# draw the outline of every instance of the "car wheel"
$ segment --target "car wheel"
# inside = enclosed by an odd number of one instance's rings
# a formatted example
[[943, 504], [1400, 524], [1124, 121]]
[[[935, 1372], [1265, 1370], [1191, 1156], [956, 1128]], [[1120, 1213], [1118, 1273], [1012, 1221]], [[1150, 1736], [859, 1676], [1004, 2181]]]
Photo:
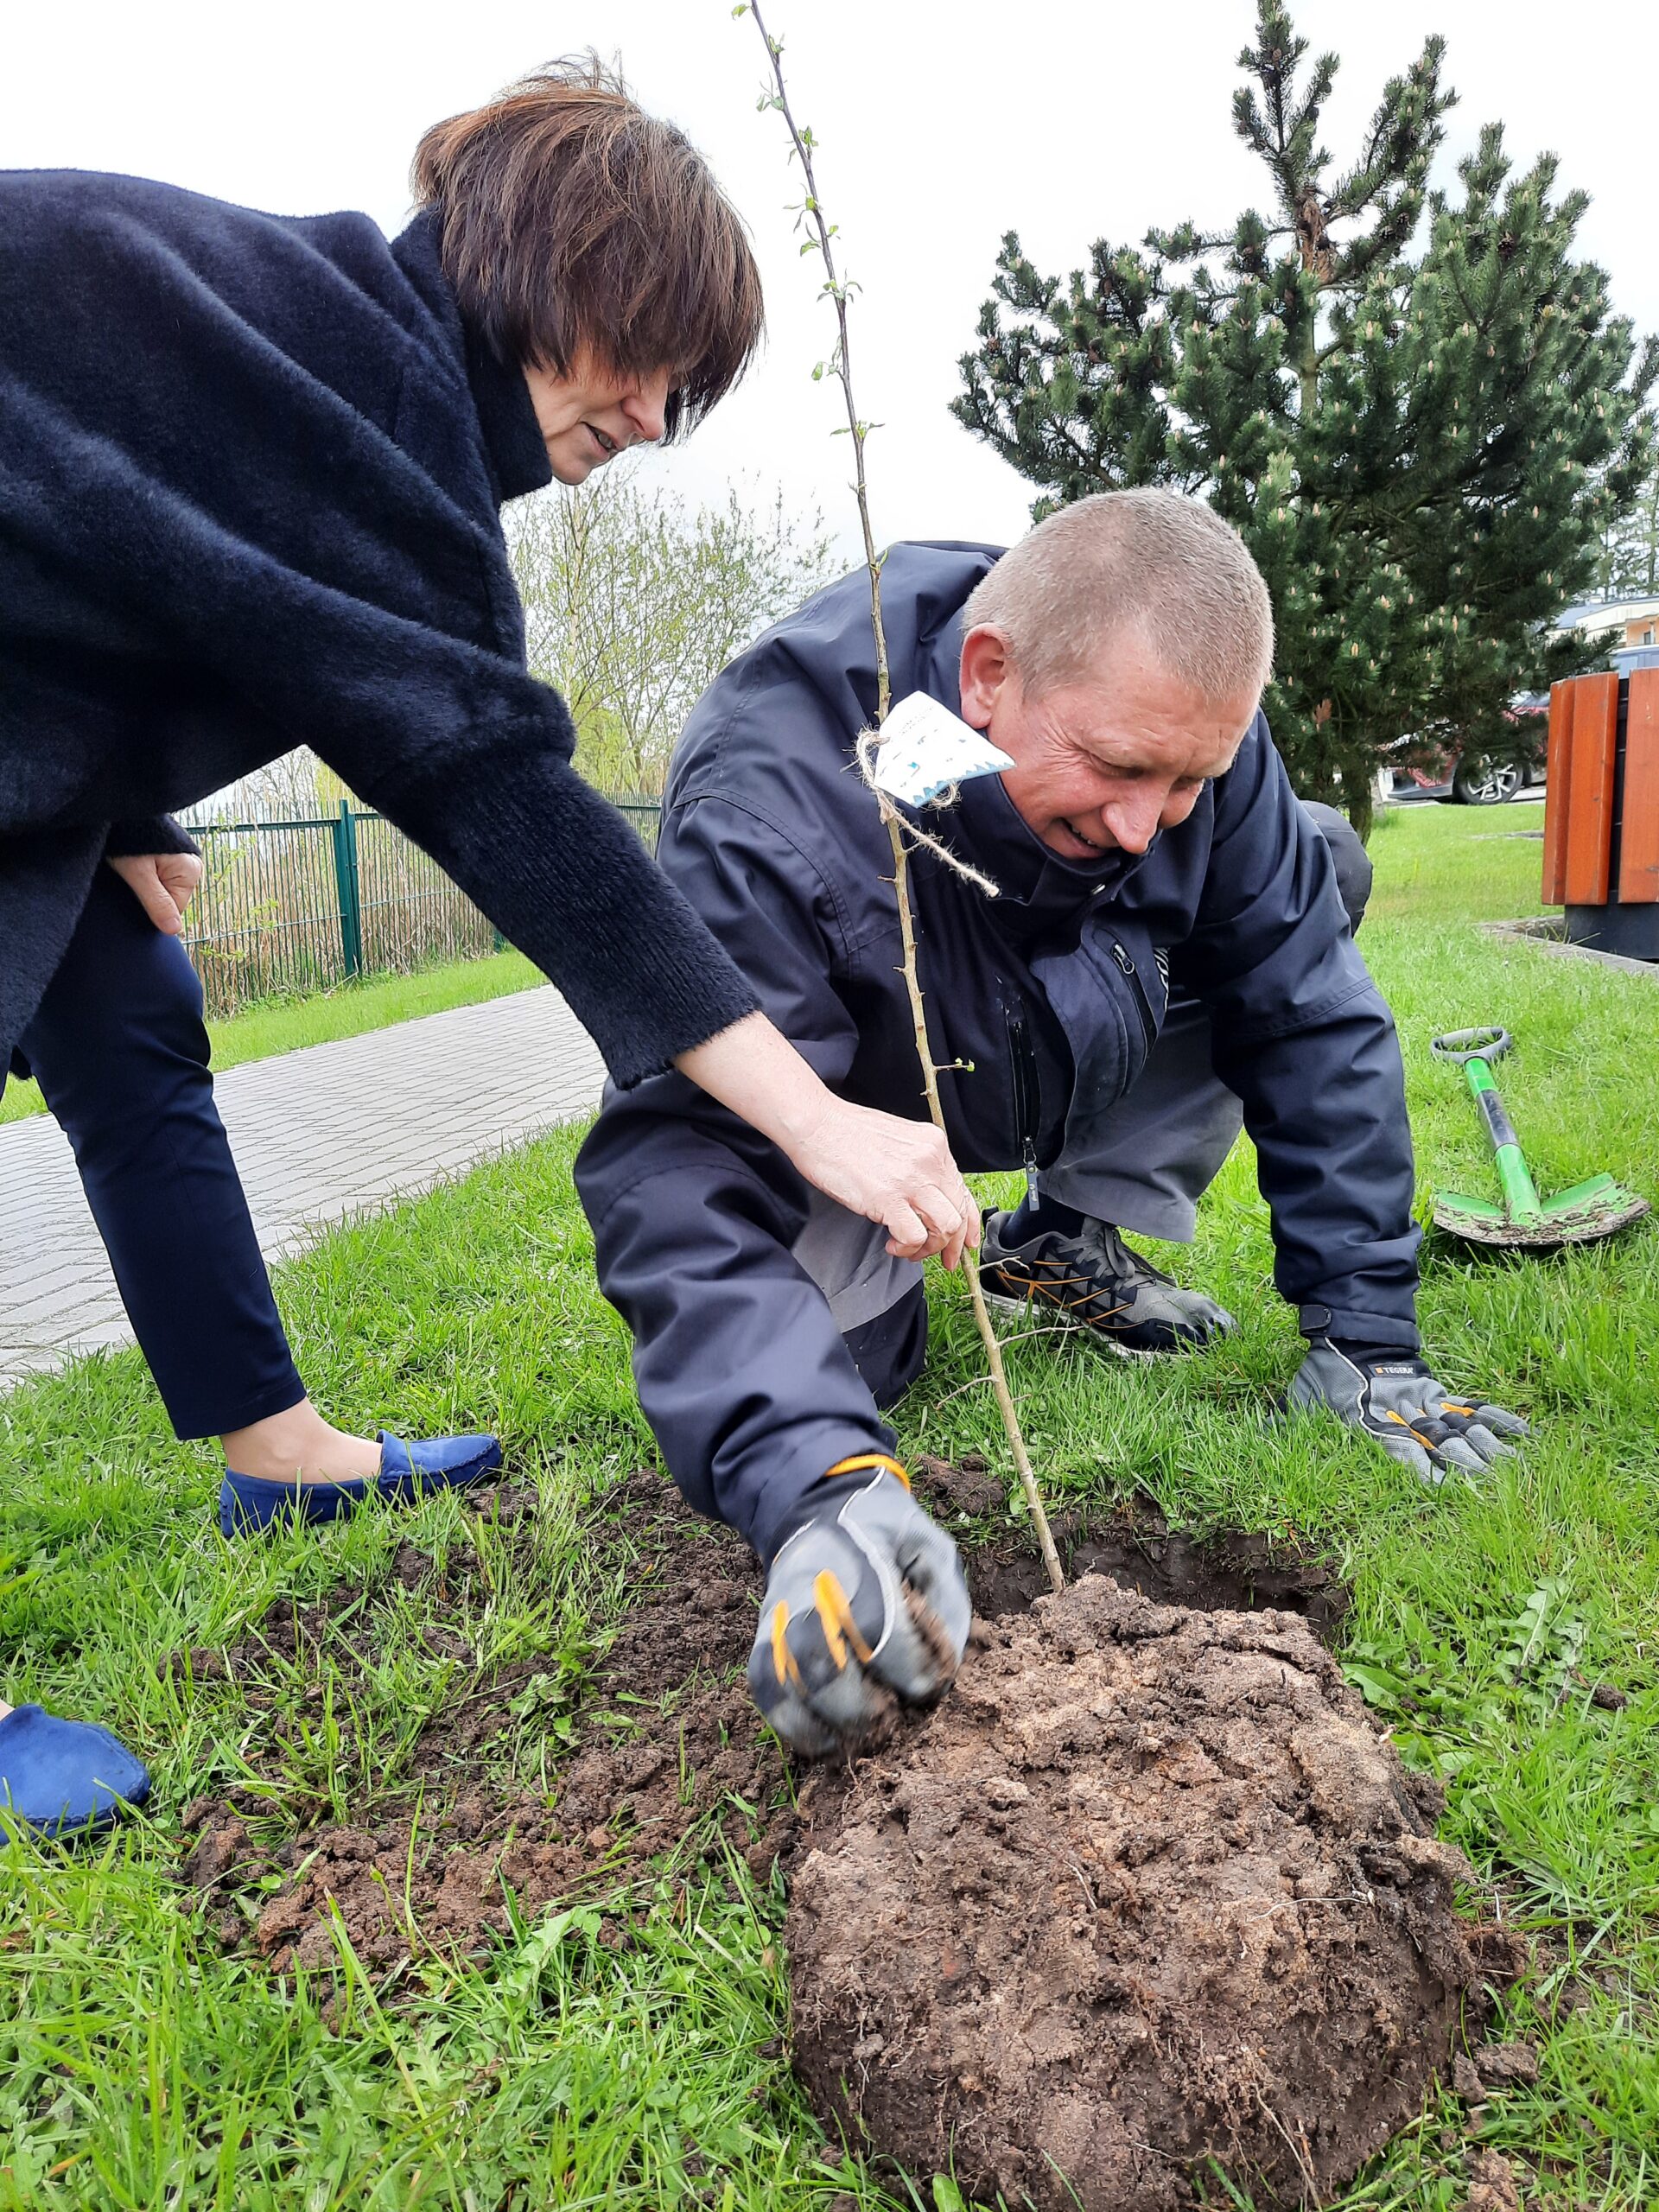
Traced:
[[1478, 757], [1459, 763], [1452, 779], [1452, 797], [1462, 804], [1492, 804], [1508, 802], [1523, 786], [1524, 776], [1520, 767], [1512, 762], [1497, 762]]

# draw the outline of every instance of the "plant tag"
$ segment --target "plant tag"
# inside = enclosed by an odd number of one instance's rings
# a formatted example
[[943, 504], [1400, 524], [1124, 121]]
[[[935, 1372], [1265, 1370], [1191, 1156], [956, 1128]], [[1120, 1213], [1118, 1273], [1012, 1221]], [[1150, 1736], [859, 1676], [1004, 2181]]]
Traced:
[[874, 773], [876, 788], [908, 804], [921, 805], [954, 785], [976, 776], [999, 772], [1015, 765], [1007, 755], [931, 696], [918, 691], [909, 695], [892, 708], [882, 728]]

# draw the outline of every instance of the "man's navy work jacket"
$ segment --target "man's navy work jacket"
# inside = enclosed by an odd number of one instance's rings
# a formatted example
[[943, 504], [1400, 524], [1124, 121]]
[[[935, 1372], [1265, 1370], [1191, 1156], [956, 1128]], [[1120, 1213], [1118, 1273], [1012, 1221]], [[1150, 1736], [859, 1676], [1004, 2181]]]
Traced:
[[[1066, 1135], [1110, 1113], [1144, 1066], [1174, 984], [1198, 995], [1211, 1013], [1215, 1071], [1240, 1096], [1272, 1217], [1277, 1284], [1308, 1332], [1415, 1349], [1414, 1172], [1400, 1058], [1390, 1015], [1352, 942], [1325, 842], [1297, 801], [1260, 715], [1231, 768], [1141, 857], [1120, 852], [1082, 867], [1052, 855], [1027, 829], [994, 775], [964, 784], [957, 806], [925, 821], [1000, 885], [994, 901], [923, 851], [911, 861], [928, 1019], [940, 1083], [951, 1148], [964, 1170], [1005, 1170], [1057, 1158]], [[773, 1533], [803, 1491], [845, 1456], [894, 1445], [845, 1348], [826, 1299], [791, 1253], [809, 1209], [807, 1188], [773, 1147], [671, 1072], [608, 1100], [576, 1166], [605, 1292], [632, 1328], [640, 1398], [677, 1482], [695, 1507], [731, 1522], [769, 1557]], [[659, 861], [736, 959], [774, 1021], [843, 1096], [904, 1116], [925, 1116], [905, 989], [887, 836], [853, 756], [877, 701], [867, 579], [861, 570], [823, 591], [728, 667], [696, 706], [677, 748], [664, 809]], [[963, 543], [899, 543], [887, 556], [881, 590], [895, 700], [920, 689], [958, 712], [961, 608], [1001, 549]]]

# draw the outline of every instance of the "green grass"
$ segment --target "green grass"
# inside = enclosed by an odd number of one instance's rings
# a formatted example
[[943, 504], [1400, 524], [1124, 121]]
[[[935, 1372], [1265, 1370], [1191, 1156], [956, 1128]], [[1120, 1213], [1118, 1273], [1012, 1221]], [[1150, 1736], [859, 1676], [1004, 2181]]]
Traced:
[[[543, 2205], [896, 2209], [901, 2203], [817, 2130], [778, 2052], [786, 2018], [778, 1900], [735, 1867], [688, 1862], [618, 1948], [591, 1912], [543, 1917], [483, 1961], [377, 1985], [343, 1950], [336, 1974], [286, 1990], [219, 1941], [175, 1882], [186, 1801], [236, 1780], [295, 1713], [260, 1710], [241, 1683], [169, 1681], [157, 1655], [232, 1638], [270, 1602], [384, 1573], [402, 1535], [441, 1553], [467, 1525], [456, 1501], [233, 1551], [213, 1532], [215, 1471], [207, 1451], [173, 1443], [136, 1355], [100, 1357], [1, 1401], [0, 1615], [8, 1694], [105, 1719], [152, 1763], [156, 1811], [96, 1853], [0, 1850], [0, 2208], [404, 2208], [489, 2212]], [[1483, 1902], [1536, 1931], [1540, 1964], [1505, 2022], [1541, 2044], [1539, 2086], [1488, 2103], [1483, 2139], [1537, 2168], [1529, 2204], [1639, 2209], [1659, 2198], [1659, 1776], [1656, 1755], [1659, 1486], [1652, 1358], [1659, 1332], [1659, 1230], [1547, 1262], [1484, 1263], [1431, 1247], [1421, 1301], [1427, 1339], [1446, 1378], [1524, 1411], [1536, 1428], [1524, 1452], [1482, 1482], [1430, 1495], [1334, 1425], [1268, 1426], [1263, 1412], [1299, 1357], [1292, 1317], [1271, 1293], [1267, 1228], [1243, 1147], [1205, 1204], [1198, 1241], [1176, 1264], [1240, 1315], [1238, 1335], [1189, 1363], [1126, 1370], [1020, 1344], [1009, 1357], [1043, 1481], [1057, 1498], [1103, 1500], [1138, 1486], [1179, 1521], [1306, 1529], [1340, 1556], [1356, 1589], [1344, 1656], [1408, 1758], [1445, 1776], [1448, 1833], [1471, 1853]], [[458, 1608], [419, 1588], [398, 1603], [492, 1653], [577, 1649], [619, 1596], [596, 1586], [569, 1529], [582, 1501], [651, 1451], [630, 1388], [625, 1333], [594, 1292], [565, 1134], [316, 1249], [280, 1279], [303, 1371], [336, 1419], [496, 1428], [551, 1510], [535, 1557], [501, 1549]], [[1541, 1184], [1607, 1168], [1650, 1191], [1659, 1104], [1659, 984], [1482, 938], [1469, 920], [1535, 906], [1538, 811], [1427, 809], [1390, 819], [1374, 841], [1380, 883], [1363, 941], [1401, 1020], [1424, 1193], [1438, 1180], [1484, 1188], [1484, 1151], [1460, 1082], [1427, 1052], [1436, 1029], [1498, 1020], [1517, 1036], [1503, 1088]], [[331, 1694], [360, 1720], [347, 1749], [314, 1729], [304, 1786], [363, 1815], [374, 1777], [392, 1777], [414, 1713], [454, 1692], [453, 1668], [410, 1637], [373, 1680], [339, 1645]], [[931, 1370], [899, 1412], [904, 1449], [1005, 1456], [960, 1293], [938, 1285]], [[1448, 2212], [1465, 2194], [1452, 2107], [1433, 2107], [1343, 2200], [1350, 2207]], [[1616, 1712], [1591, 1703], [1599, 1681], [1627, 1694]], [[510, 1751], [533, 1786], [539, 1749]]]
[[[452, 963], [413, 974], [372, 976], [313, 996], [262, 1003], [228, 1018], [207, 1023], [216, 1071], [320, 1043], [353, 1036], [451, 1007], [478, 1003], [538, 985], [546, 980], [525, 957], [511, 949], [483, 958]], [[36, 1083], [11, 1081], [0, 1096], [0, 1124], [47, 1110]]]

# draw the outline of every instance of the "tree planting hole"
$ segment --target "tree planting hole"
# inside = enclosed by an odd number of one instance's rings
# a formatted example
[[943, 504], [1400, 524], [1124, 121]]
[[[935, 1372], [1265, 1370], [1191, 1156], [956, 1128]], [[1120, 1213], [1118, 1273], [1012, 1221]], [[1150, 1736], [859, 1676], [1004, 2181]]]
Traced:
[[[1068, 1581], [1096, 1573], [1158, 1602], [1201, 1611], [1278, 1610], [1300, 1615], [1319, 1641], [1330, 1645], [1351, 1599], [1335, 1561], [1300, 1541], [1224, 1526], [1198, 1532], [1172, 1528], [1158, 1510], [1145, 1503], [1115, 1508], [1103, 1517], [1066, 1514], [1052, 1516], [1053, 1533]], [[1049, 1587], [1033, 1537], [1023, 1529], [982, 1542], [971, 1529], [954, 1525], [976, 1611], [988, 1621], [1024, 1613]], [[947, 1524], [1007, 1509], [1003, 1485], [973, 1458], [955, 1465], [924, 1457], [916, 1475], [917, 1495]]]

